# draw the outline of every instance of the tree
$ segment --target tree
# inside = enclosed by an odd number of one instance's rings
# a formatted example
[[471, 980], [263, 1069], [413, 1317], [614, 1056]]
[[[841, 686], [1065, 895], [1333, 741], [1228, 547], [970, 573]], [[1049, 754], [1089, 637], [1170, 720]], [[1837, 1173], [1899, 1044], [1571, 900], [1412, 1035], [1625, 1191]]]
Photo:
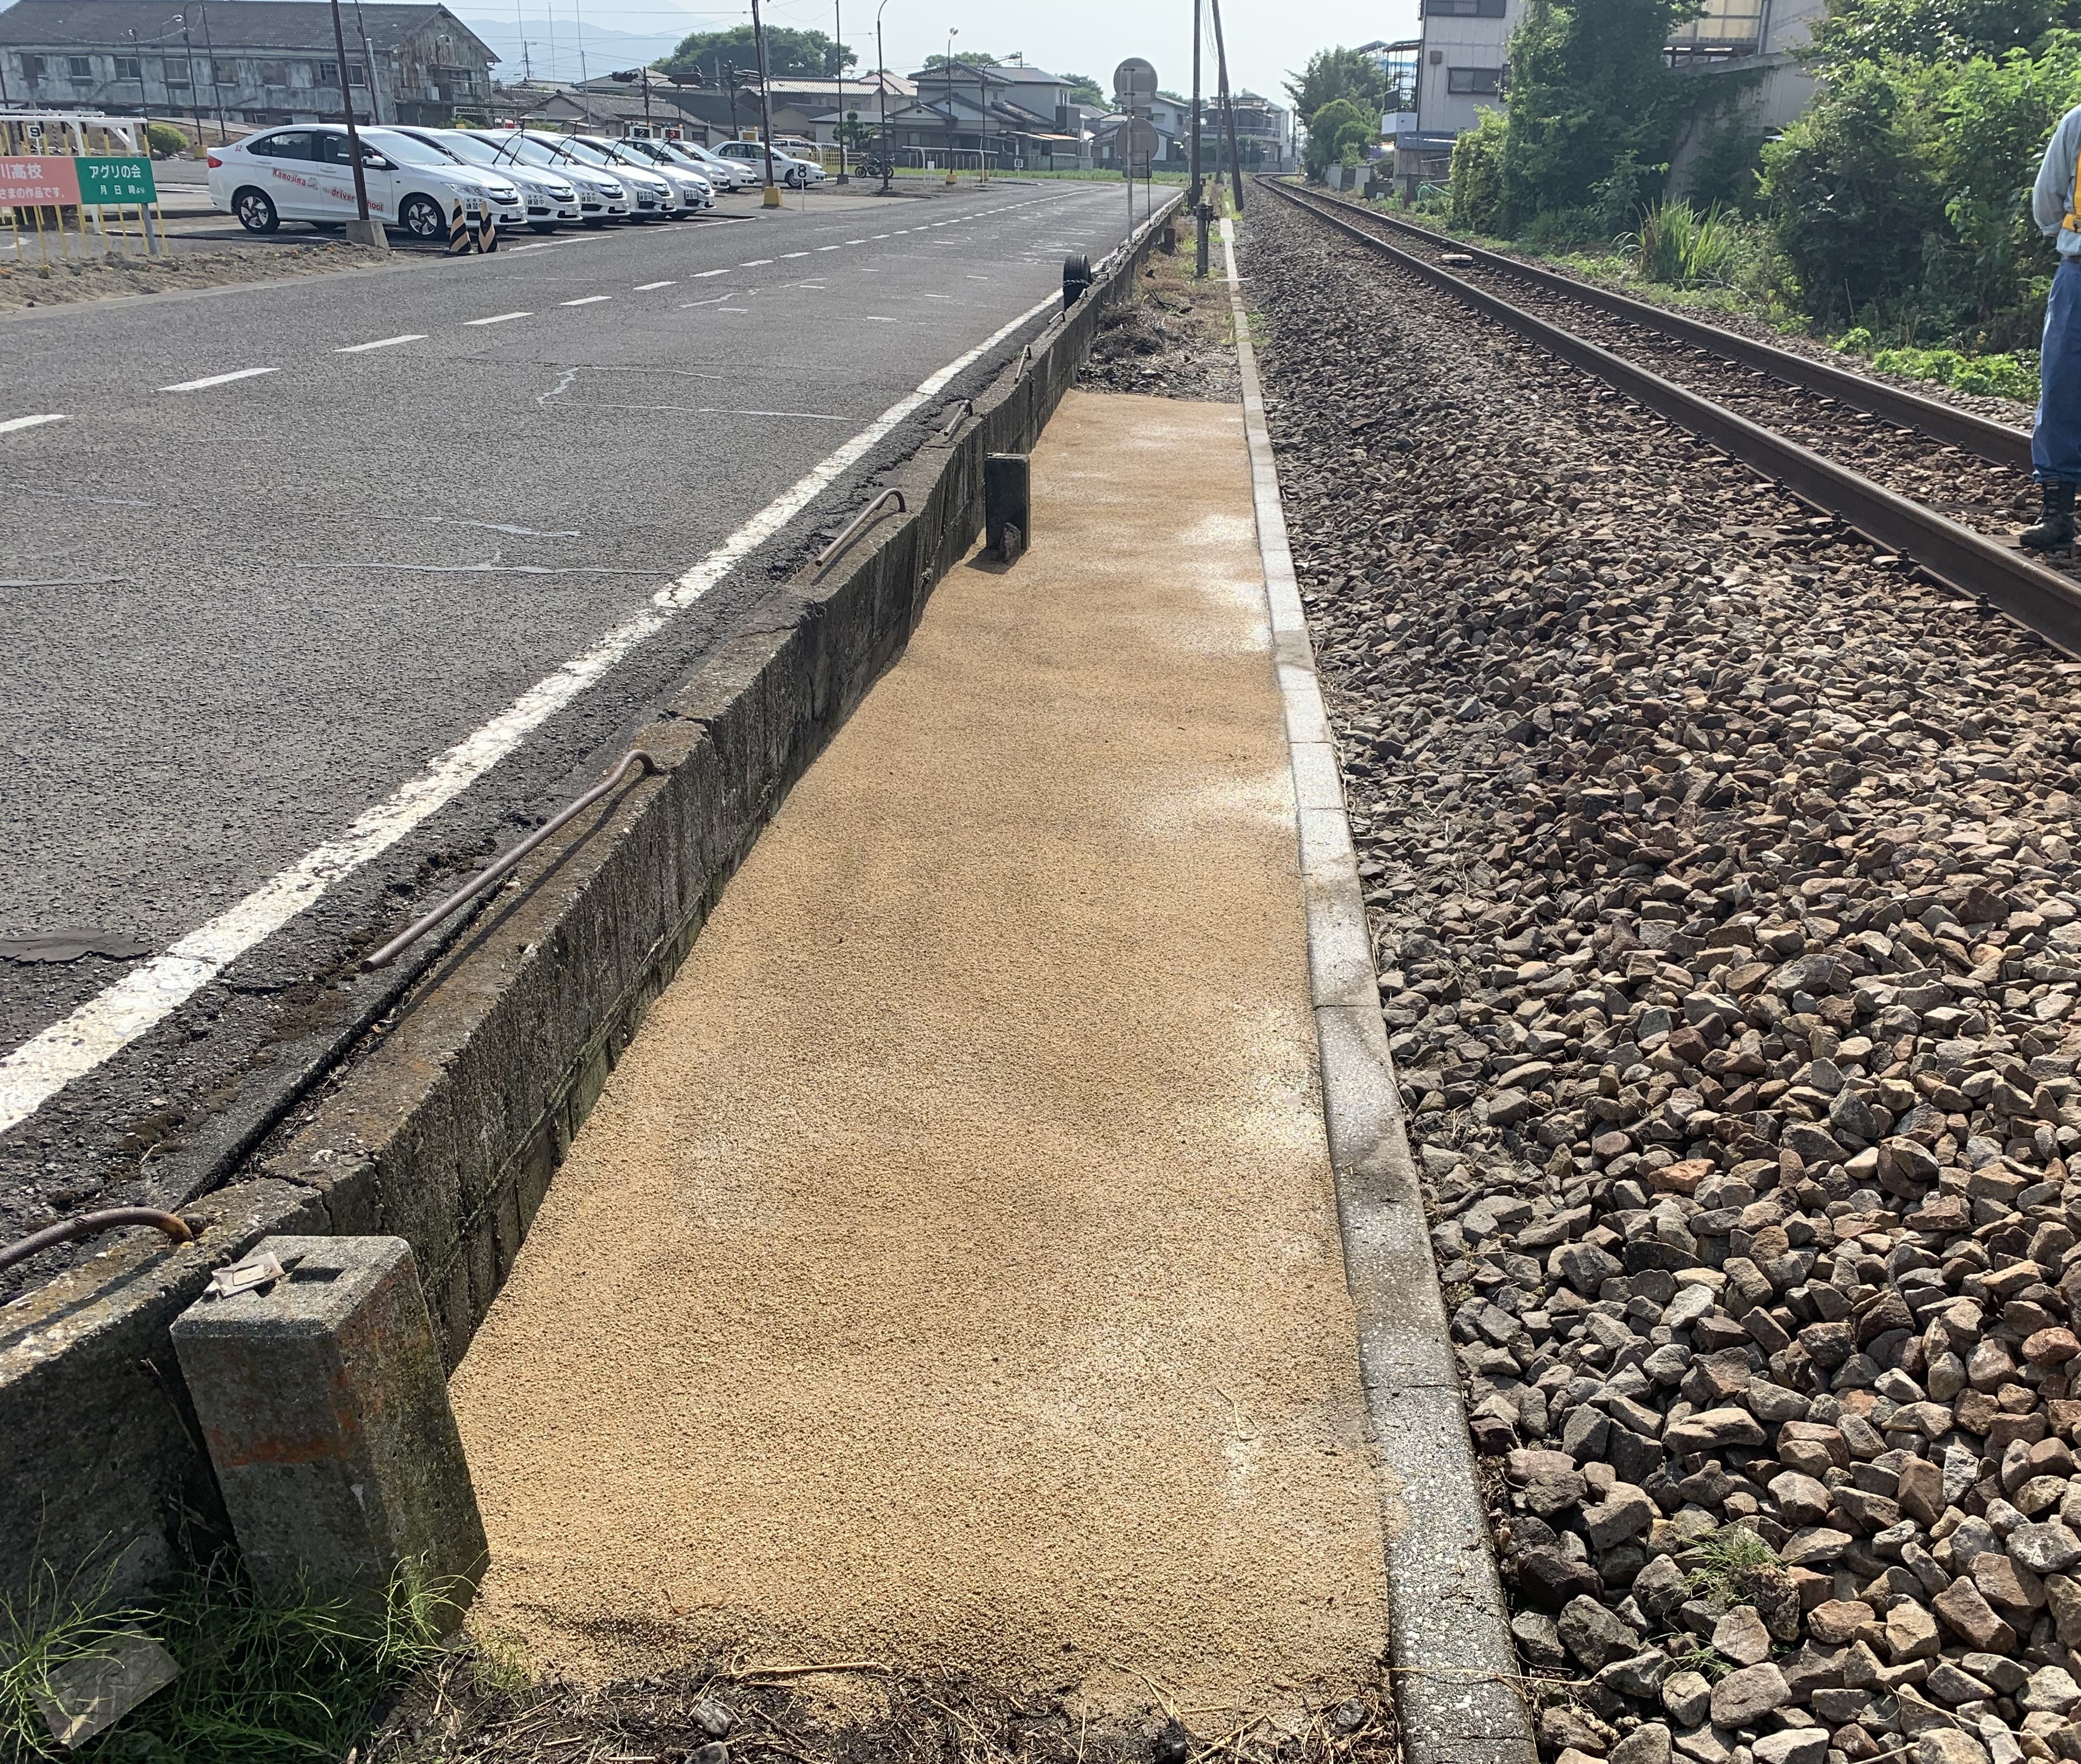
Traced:
[[1070, 101], [1095, 106], [1107, 103], [1105, 94], [1097, 82], [1087, 76], [1065, 72], [1059, 77], [1067, 88]]
[[1837, 0], [1826, 15], [1815, 20], [1810, 29], [1814, 63], [1824, 71], [1849, 65], [1903, 57], [1921, 61], [1960, 61], [1977, 55], [1999, 57], [2014, 48], [2038, 48], [2057, 26], [2081, 23], [2081, 9], [2070, 0]]
[[1379, 111], [1363, 109], [1348, 99], [1337, 99], [1323, 106], [1309, 119], [1304, 166], [1309, 175], [1319, 180], [1330, 164], [1346, 162], [1348, 154], [1359, 153], [1378, 135]]
[[924, 67], [929, 70], [952, 62], [954, 65], [976, 68], [994, 67], [1012, 60], [1015, 57], [1000, 57], [978, 51], [961, 51], [950, 57], [943, 52], [935, 52], [925, 57]]
[[1666, 65], [1663, 50], [1674, 24], [1696, 13], [1696, 0], [1530, 0], [1510, 46], [1507, 133], [1502, 167], [1502, 219], [1514, 229], [1537, 215], [1591, 207], [1628, 207], [1664, 174], [1680, 99], [1679, 78]]
[[1380, 63], [1357, 51], [1339, 47], [1315, 52], [1299, 75], [1289, 74], [1284, 85], [1300, 116], [1313, 119], [1327, 103], [1346, 99], [1377, 118], [1385, 111], [1385, 77]]
[[[769, 74], [775, 78], [834, 78], [842, 66], [849, 69], [857, 63], [856, 54], [819, 31], [769, 27], [764, 31]], [[720, 86], [725, 62], [740, 69], [756, 69], [757, 52], [753, 31], [748, 23], [727, 30], [694, 33], [686, 37], [669, 56], [653, 65], [668, 74], [697, 68], [709, 82]]]

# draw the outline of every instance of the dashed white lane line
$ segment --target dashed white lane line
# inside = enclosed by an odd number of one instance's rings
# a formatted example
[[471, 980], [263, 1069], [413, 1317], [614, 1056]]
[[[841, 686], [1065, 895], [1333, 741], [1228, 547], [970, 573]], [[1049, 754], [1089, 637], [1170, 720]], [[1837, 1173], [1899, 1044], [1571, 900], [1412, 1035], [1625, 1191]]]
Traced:
[[0, 434], [14, 432], [67, 419], [65, 414], [39, 414], [0, 421]]
[[149, 1032], [229, 965], [454, 800], [554, 715], [722, 582], [734, 568], [975, 361], [1059, 303], [1053, 292], [942, 368], [835, 450], [682, 575], [655, 592], [648, 607], [603, 635], [364, 813], [338, 837], [317, 846], [219, 914], [0, 1059], [0, 1133], [12, 1129], [66, 1086]]
[[416, 341], [425, 340], [425, 334], [405, 334], [389, 338], [335, 349], [333, 353], [361, 353], [395, 346]]
[[729, 268], [718, 268], [695, 273], [693, 279], [704, 279], [732, 273]]
[[859, 316], [868, 321], [892, 323], [899, 321], [897, 318], [889, 316], [864, 314]]
[[175, 384], [158, 388], [162, 393], [188, 393], [271, 373], [279, 371], [273, 367], [239, 370]]
[[818, 252], [832, 251], [843, 248], [836, 243], [816, 248]]
[[714, 309], [719, 313], [743, 314], [748, 313], [749, 309], [742, 307], [724, 306], [718, 306]]
[[856, 246], [868, 242], [863, 238], [856, 238], [843, 242], [846, 246]]
[[812, 254], [805, 250], [785, 253], [780, 254], [783, 260], [802, 258]]
[[637, 285], [633, 292], [647, 292], [671, 287], [676, 285], [675, 281], [668, 279]]
[[739, 268], [745, 268], [768, 266], [773, 262], [775, 259], [761, 259], [758, 260], [749, 260], [736, 267]]
[[573, 307], [610, 300], [613, 297], [607, 296], [593, 296], [567, 300], [559, 303], [562, 306]]
[[467, 326], [487, 326], [532, 316], [529, 311], [515, 311], [465, 321]]

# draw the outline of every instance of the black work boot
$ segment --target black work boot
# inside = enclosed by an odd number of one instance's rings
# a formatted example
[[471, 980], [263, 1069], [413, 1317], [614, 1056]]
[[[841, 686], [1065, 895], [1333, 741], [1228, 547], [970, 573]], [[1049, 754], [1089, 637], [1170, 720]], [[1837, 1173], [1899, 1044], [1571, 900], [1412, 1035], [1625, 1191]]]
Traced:
[[2076, 487], [2074, 484], [2045, 483], [2041, 485], [2043, 512], [2040, 522], [2020, 535], [2019, 542], [2024, 548], [2045, 552], [2070, 549], [2075, 539], [2075, 509]]

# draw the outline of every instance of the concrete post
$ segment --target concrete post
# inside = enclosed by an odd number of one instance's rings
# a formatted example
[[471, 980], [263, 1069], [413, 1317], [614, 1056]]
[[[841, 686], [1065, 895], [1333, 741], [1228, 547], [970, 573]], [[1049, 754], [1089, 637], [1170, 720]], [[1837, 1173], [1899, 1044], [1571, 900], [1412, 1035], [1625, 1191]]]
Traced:
[[1025, 548], [1030, 536], [1030, 462], [1028, 456], [1010, 454], [986, 455], [984, 462], [986, 546], [1005, 563], [1015, 561]]
[[[267, 1239], [174, 1321], [171, 1334], [246, 1567], [263, 1594], [305, 1589], [377, 1611], [400, 1564], [415, 1561], [435, 1581], [457, 1581], [447, 1621], [458, 1622], [489, 1554], [431, 1322], [409, 1245], [400, 1237], [276, 1237]], [[269, 1256], [281, 1271], [269, 1278]]]

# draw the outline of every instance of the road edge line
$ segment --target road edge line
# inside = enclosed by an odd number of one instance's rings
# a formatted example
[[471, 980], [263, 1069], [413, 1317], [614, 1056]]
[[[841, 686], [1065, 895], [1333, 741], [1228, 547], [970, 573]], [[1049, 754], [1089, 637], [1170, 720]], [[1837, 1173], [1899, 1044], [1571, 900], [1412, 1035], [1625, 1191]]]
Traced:
[[1379, 998], [1353, 837], [1289, 545], [1275, 460], [1237, 266], [1234, 223], [1220, 222], [1239, 371], [1257, 533], [1293, 785], [1319, 1073], [1347, 1275], [1357, 1314], [1359, 1362], [1377, 1462], [1394, 1481], [1381, 1489], [1393, 1685], [1408, 1764], [1535, 1764], [1537, 1753], [1465, 1414], [1461, 1385]]

